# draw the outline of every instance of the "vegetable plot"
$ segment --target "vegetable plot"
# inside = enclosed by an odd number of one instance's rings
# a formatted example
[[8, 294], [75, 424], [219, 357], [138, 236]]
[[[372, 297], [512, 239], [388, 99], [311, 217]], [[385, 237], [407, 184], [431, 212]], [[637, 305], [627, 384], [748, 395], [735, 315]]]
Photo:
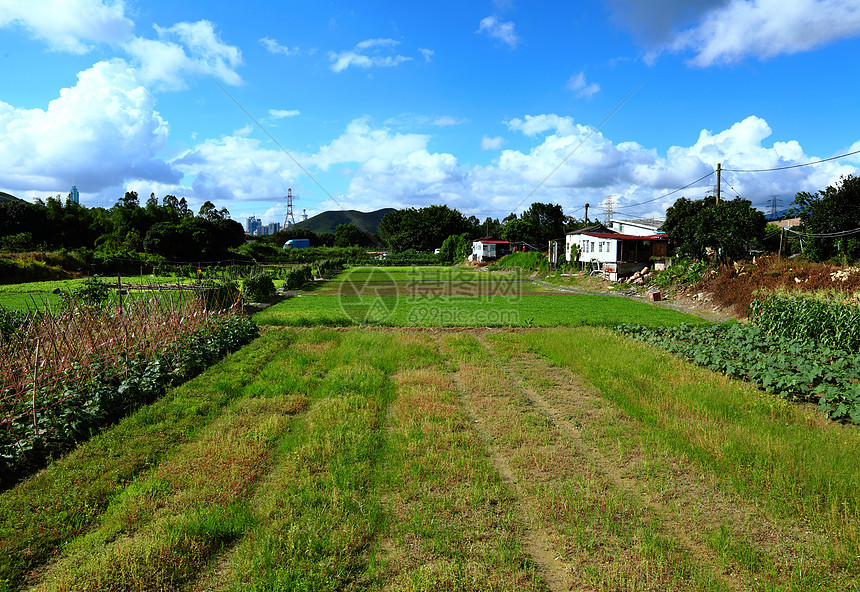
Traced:
[[624, 325], [617, 327], [621, 333], [683, 357], [708, 368], [751, 383], [780, 397], [792, 400], [817, 402], [821, 410], [834, 420], [850, 420], [860, 425], [860, 353], [831, 345], [825, 340], [792, 339], [773, 334], [763, 327], [733, 324], [703, 327], [684, 326], [650, 329], [640, 325]]

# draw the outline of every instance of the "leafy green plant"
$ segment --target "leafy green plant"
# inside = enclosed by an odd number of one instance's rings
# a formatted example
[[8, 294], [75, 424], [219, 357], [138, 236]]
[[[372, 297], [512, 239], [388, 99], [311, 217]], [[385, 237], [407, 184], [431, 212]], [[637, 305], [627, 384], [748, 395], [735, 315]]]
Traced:
[[87, 279], [84, 283], [61, 293], [61, 298], [63, 306], [69, 308], [73, 308], [79, 306], [101, 306], [107, 303], [109, 299], [111, 291], [111, 285], [103, 282], [96, 277], [92, 277]]
[[264, 302], [270, 300], [275, 296], [276, 290], [274, 282], [269, 275], [261, 274], [247, 278], [243, 283], [242, 288], [243, 294], [247, 300], [254, 302]]
[[682, 325], [678, 327], [649, 328], [639, 325], [625, 325], [617, 327], [621, 333], [685, 358], [710, 369], [751, 383], [782, 398], [801, 401], [816, 401], [823, 412], [834, 420], [849, 420], [860, 425], [860, 355], [856, 349], [846, 350], [817, 341], [790, 339], [772, 334], [760, 327], [741, 324], [730, 324], [705, 327], [693, 327]]

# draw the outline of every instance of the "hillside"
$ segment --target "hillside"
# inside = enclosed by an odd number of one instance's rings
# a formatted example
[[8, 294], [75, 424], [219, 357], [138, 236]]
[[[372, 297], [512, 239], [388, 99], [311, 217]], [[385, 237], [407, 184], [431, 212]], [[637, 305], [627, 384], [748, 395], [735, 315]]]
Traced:
[[0, 203], [11, 202], [20, 202], [24, 201], [10, 194], [0, 191]]
[[305, 221], [297, 223], [295, 227], [308, 230], [317, 234], [326, 233], [334, 233], [338, 225], [352, 223], [361, 229], [374, 234], [376, 233], [380, 222], [383, 216], [390, 212], [397, 211], [393, 208], [385, 208], [366, 213], [353, 210], [327, 211], [314, 216]]

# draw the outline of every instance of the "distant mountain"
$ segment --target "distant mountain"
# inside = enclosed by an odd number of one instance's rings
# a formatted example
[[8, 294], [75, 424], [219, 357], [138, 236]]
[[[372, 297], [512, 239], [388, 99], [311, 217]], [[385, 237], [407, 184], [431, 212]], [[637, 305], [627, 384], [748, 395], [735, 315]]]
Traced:
[[4, 192], [0, 192], [0, 203], [11, 202], [21, 202], [26, 201], [9, 194]]
[[327, 211], [314, 216], [305, 221], [298, 222], [295, 226], [296, 229], [305, 229], [317, 234], [328, 233], [334, 233], [338, 225], [353, 223], [359, 228], [373, 234], [377, 232], [380, 221], [387, 213], [397, 211], [393, 208], [385, 208], [367, 213], [351, 210]]

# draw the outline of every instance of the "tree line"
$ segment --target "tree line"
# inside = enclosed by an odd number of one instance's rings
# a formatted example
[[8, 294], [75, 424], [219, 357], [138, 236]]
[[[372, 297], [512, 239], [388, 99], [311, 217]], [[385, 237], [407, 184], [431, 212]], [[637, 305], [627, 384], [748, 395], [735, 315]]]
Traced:
[[229, 218], [229, 212], [224, 208], [218, 209], [211, 201], [206, 201], [195, 215], [189, 208], [186, 199], [168, 195], [159, 202], [153, 193], [142, 206], [136, 192], [127, 192], [110, 208], [97, 207], [89, 208], [67, 199], [62, 201], [59, 196], [33, 202], [16, 201], [0, 203], [0, 246], [5, 250], [86, 250], [105, 256], [124, 257], [136, 257], [141, 253], [157, 255], [170, 260], [185, 261], [213, 259], [222, 256], [245, 241], [244, 229], [241, 224]]
[[[371, 250], [432, 252], [440, 248], [442, 261], [457, 261], [467, 254], [472, 240], [489, 236], [545, 250], [549, 240], [563, 239], [565, 233], [586, 226], [590, 221], [565, 215], [560, 205], [535, 202], [519, 215], [513, 213], [502, 219], [487, 217], [482, 221], [445, 205], [401, 209], [384, 215], [376, 233], [369, 233], [353, 224], [340, 224], [333, 233], [316, 234], [300, 228], [288, 228], [269, 236], [247, 238], [241, 224], [229, 218], [230, 212], [206, 201], [196, 214], [189, 209], [186, 199], [168, 195], [159, 202], [153, 193], [142, 205], [136, 192], [128, 192], [110, 208], [88, 208], [57, 196], [33, 203], [18, 201], [0, 203], [0, 250], [81, 249], [116, 257], [150, 254], [177, 261], [213, 260], [229, 254], [276, 257], [281, 246], [291, 238], [310, 238], [311, 246], [340, 247], [358, 246]], [[718, 200], [710, 195], [697, 201], [681, 197], [667, 211], [663, 228], [679, 254], [697, 258], [743, 259], [752, 249], [777, 250], [773, 239], [779, 229], [768, 225], [763, 214], [746, 199]], [[789, 213], [800, 218], [803, 254], [814, 260], [860, 259], [860, 233], [849, 232], [860, 227], [860, 177], [846, 176], [834, 185], [815, 193], [798, 192]]]

